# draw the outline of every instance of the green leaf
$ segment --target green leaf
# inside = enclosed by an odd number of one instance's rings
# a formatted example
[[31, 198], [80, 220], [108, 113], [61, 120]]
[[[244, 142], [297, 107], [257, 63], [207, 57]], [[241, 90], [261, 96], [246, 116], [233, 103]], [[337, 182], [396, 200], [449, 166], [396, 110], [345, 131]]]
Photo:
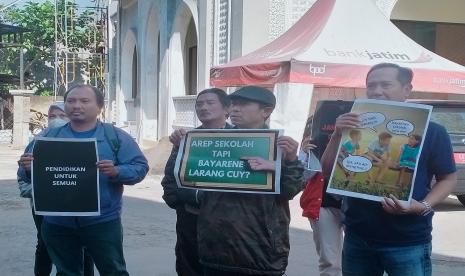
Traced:
[[[6, 23], [25, 27], [31, 31], [23, 35], [23, 44], [26, 51], [24, 55], [24, 64], [32, 78], [32, 82], [27, 85], [31, 88], [35, 88], [42, 87], [49, 88], [53, 86], [54, 71], [53, 67], [55, 63], [55, 7], [54, 2], [47, 0], [40, 3], [31, 0], [20, 7], [13, 7], [5, 10], [4, 19]], [[66, 12], [68, 19], [68, 23], [73, 25], [75, 29], [68, 29], [68, 47], [77, 51], [82, 51], [92, 49], [98, 44], [88, 37], [94, 37], [94, 33], [96, 32], [97, 41], [101, 41], [103, 37], [102, 31], [98, 29], [94, 26], [94, 11], [90, 10], [78, 10], [76, 5], [72, 1], [66, 0], [61, 0], [58, 3], [58, 10], [62, 11], [57, 17], [60, 23], [64, 23], [65, 14], [64, 7], [66, 1], [68, 8]], [[19, 48], [0, 48], [0, 73], [19, 74]], [[99, 66], [98, 61], [91, 61], [94, 67]]]

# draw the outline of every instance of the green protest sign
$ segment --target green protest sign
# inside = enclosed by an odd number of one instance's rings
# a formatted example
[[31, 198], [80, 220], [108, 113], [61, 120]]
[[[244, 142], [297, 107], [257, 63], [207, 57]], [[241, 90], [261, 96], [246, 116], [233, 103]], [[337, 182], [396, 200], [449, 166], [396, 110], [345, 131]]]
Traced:
[[[178, 186], [186, 188], [196, 188], [244, 192], [279, 193], [279, 187], [276, 183], [280, 172], [280, 156], [277, 151], [276, 141], [279, 134], [278, 130], [196, 130], [188, 132], [180, 148], [175, 169], [175, 175], [178, 180]], [[253, 157], [273, 162], [273, 170], [251, 170], [245, 157]]]

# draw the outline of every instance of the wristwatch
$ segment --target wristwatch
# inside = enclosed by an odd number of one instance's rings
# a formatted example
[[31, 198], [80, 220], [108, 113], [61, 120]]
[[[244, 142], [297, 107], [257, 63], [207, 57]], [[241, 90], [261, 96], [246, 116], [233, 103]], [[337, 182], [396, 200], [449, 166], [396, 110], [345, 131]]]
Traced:
[[430, 203], [425, 200], [421, 201], [420, 203], [424, 205], [425, 209], [420, 213], [422, 216], [426, 216], [433, 212], [434, 212], [434, 211]]

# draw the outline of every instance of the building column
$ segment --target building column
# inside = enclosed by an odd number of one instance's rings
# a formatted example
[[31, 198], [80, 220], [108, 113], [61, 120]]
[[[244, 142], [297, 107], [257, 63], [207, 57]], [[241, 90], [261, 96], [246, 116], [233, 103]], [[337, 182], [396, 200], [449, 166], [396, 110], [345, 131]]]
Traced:
[[13, 128], [13, 149], [23, 149], [29, 142], [29, 132], [30, 110], [30, 98], [23, 96], [14, 96], [14, 103]]

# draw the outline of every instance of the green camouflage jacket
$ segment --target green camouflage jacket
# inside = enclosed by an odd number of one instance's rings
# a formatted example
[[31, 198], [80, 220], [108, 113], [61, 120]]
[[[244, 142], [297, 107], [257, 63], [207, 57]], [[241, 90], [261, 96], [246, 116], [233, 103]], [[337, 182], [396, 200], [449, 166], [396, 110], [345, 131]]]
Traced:
[[[165, 166], [164, 172], [164, 176], [161, 182], [164, 192], [162, 197], [166, 203], [169, 207], [175, 209], [180, 206], [185, 206], [186, 204], [195, 207], [197, 206], [197, 198], [196, 196], [197, 190], [194, 189], [178, 188], [175, 178], [174, 174], [174, 170], [177, 156], [179, 150], [179, 146], [173, 146], [173, 148]], [[225, 129], [230, 129], [233, 127], [228, 123], [225, 124]], [[198, 127], [198, 129], [202, 129], [202, 127]]]
[[162, 197], [166, 203], [169, 207], [175, 209], [180, 206], [184, 206], [184, 204], [196, 205], [196, 190], [190, 189], [186, 189], [178, 188], [176, 182], [174, 174], [174, 169], [179, 148], [174, 146], [171, 153], [165, 166], [164, 174], [165, 174], [161, 182], [164, 192]]
[[201, 201], [198, 222], [198, 237], [200, 261], [205, 266], [225, 271], [258, 275], [283, 275], [287, 266], [290, 247], [289, 242], [289, 226], [290, 220], [289, 201], [304, 188], [303, 175], [303, 167], [298, 160], [294, 162], [283, 162], [281, 174], [281, 194], [277, 195], [263, 194], [254, 194], [219, 192], [205, 192]]

